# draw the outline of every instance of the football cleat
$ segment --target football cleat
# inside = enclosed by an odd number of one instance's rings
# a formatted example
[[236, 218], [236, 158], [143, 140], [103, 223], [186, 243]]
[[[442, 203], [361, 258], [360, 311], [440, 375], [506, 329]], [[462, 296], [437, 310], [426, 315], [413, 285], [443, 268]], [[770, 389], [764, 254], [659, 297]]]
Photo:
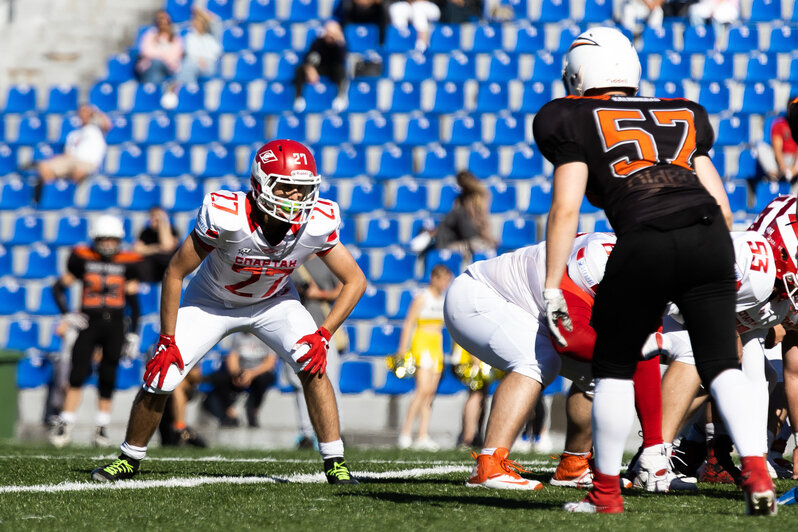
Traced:
[[537, 490], [542, 489], [542, 485], [539, 481], [525, 479], [520, 476], [518, 472], [530, 472], [523, 468], [516, 462], [508, 459], [509, 451], [505, 448], [497, 448], [492, 455], [477, 455], [474, 451], [470, 454], [477, 462], [471, 475], [466, 483], [466, 487], [481, 487], [493, 489], [514, 490]]
[[339, 457], [335, 458], [331, 458], [324, 461], [324, 469], [326, 478], [329, 484], [342, 485], [355, 485], [360, 483], [357, 480], [353, 478], [343, 457]]
[[772, 479], [792, 479], [792, 463], [781, 457], [775, 457], [769, 454], [767, 458], [767, 463], [768, 471]]
[[62, 448], [71, 442], [72, 431], [74, 426], [70, 423], [67, 423], [58, 417], [55, 422], [50, 428], [48, 436], [48, 440], [55, 448]]
[[634, 465], [630, 469], [633, 473], [633, 486], [654, 493], [665, 493], [669, 491], [697, 491], [696, 484], [678, 476], [673, 471], [665, 449], [663, 445], [658, 445], [643, 449]]
[[112, 482], [129, 479], [137, 474], [139, 467], [139, 461], [126, 456], [123, 453], [120, 457], [110, 464], [94, 469], [91, 473], [91, 478], [96, 481], [101, 482]]
[[413, 445], [413, 441], [411, 436], [402, 434], [398, 438], [397, 444], [398, 448], [403, 450], [408, 449]]
[[188, 445], [200, 448], [206, 448], [207, 444], [204, 439], [197, 434], [194, 430], [189, 427], [177, 431], [177, 446], [184, 446]]
[[777, 511], [775, 488], [766, 468], [764, 457], [759, 456], [742, 457], [743, 469], [741, 475], [741, 486], [745, 497], [747, 515], [776, 515]]
[[705, 462], [699, 469], [699, 473], [698, 478], [699, 482], [735, 484], [739, 482], [740, 478], [740, 470], [734, 463], [731, 456], [732, 445], [729, 436], [721, 435], [714, 438], [707, 446], [707, 457]]
[[564, 504], [563, 509], [569, 512], [580, 513], [624, 513], [623, 499], [618, 486], [620, 476], [604, 475], [597, 469], [594, 473], [594, 485], [585, 498], [578, 502]]
[[417, 439], [412, 445], [413, 450], [435, 451], [440, 450], [440, 445], [428, 437]]
[[570, 487], [583, 489], [588, 489], [592, 487], [593, 483], [593, 474], [590, 465], [589, 460], [593, 453], [586, 455], [572, 454], [567, 452], [563, 452], [556, 470], [550, 482], [551, 485], [563, 487]]
[[111, 446], [111, 441], [108, 437], [106, 427], [102, 426], [97, 426], [94, 434], [92, 442], [94, 447], [102, 448]]
[[683, 439], [679, 444], [673, 448], [671, 459], [673, 472], [688, 477], [696, 477], [698, 474], [698, 470], [705, 460], [707, 455], [706, 442], [699, 442]]
[[563, 507], [564, 511], [575, 513], [603, 513], [608, 514], [623, 513], [624, 511], [622, 498], [617, 504], [608, 505], [604, 504], [598, 504], [591, 502], [587, 497], [581, 501], [577, 502], [566, 503]]

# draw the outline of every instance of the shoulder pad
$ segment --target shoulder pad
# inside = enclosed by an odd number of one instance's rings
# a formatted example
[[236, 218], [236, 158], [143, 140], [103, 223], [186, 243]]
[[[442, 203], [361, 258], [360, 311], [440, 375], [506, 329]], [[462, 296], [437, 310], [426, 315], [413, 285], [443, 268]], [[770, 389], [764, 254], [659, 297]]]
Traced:
[[122, 251], [113, 256], [113, 262], [122, 263], [134, 263], [143, 260], [143, 256], [135, 252], [127, 251]]
[[246, 220], [246, 216], [240, 216], [246, 212], [246, 194], [242, 192], [216, 191], [206, 195], [197, 217], [196, 229], [204, 237], [214, 240], [218, 238], [224, 233], [235, 232], [241, 229]]
[[80, 245], [82, 246], [76, 246], [73, 250], [74, 255], [82, 259], [87, 260], [98, 260], [101, 258], [99, 254], [89, 247]]
[[340, 225], [341, 221], [339, 206], [336, 202], [325, 199], [319, 199], [315, 205], [305, 230], [309, 236], [322, 236], [330, 234], [337, 230]]
[[764, 237], [752, 231], [733, 232], [732, 237], [735, 250], [735, 274], [738, 282], [737, 307], [738, 312], [768, 300], [772, 292], [776, 278], [776, 268], [771, 249]]

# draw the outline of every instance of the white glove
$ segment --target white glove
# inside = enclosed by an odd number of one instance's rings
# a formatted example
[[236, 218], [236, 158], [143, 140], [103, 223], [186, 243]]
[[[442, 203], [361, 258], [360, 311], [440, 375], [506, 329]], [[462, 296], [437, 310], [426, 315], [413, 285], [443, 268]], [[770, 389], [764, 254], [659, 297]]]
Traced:
[[569, 315], [566, 302], [560, 289], [543, 289], [543, 295], [548, 326], [550, 330], [551, 335], [560, 346], [566, 347], [567, 343], [557, 327], [557, 322], [561, 321], [565, 330], [569, 332], [573, 330], [572, 322]]
[[63, 317], [63, 321], [67, 326], [77, 331], [81, 331], [87, 328], [89, 324], [87, 315], [77, 312], [72, 312]]
[[122, 349], [122, 357], [126, 359], [133, 359], [138, 357], [139, 353], [139, 348], [140, 338], [138, 334], [131, 332], [125, 334], [125, 337]]

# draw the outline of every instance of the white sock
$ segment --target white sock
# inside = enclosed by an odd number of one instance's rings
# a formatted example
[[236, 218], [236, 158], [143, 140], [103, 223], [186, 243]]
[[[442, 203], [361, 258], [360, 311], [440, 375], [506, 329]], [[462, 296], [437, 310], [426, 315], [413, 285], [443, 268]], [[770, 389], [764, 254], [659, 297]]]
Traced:
[[658, 456], [664, 454], [666, 448], [665, 447], [664, 443], [662, 444], [658, 444], [643, 448], [643, 454], [648, 455]]
[[622, 379], [602, 378], [596, 380], [592, 418], [596, 468], [604, 475], [619, 475], [621, 467], [625, 443], [634, 421], [635, 412], [634, 407], [634, 387], [632, 379]]
[[589, 452], [573, 452], [565, 450], [564, 452], [563, 450], [563, 454], [567, 454], [573, 456], [587, 456], [591, 453]]
[[496, 450], [496, 448], [483, 448], [480, 453], [480, 455], [487, 455], [492, 456]]
[[753, 385], [739, 369], [729, 369], [718, 375], [710, 385], [710, 392], [715, 401], [726, 428], [731, 437], [740, 456], [762, 456], [766, 451], [766, 421], [763, 417]]
[[96, 414], [96, 425], [100, 427], [106, 427], [110, 422], [111, 415], [110, 412], [106, 412], [98, 411]]
[[74, 424], [76, 420], [76, 416], [75, 412], [72, 412], [64, 411], [60, 413], [60, 417], [63, 421], [64, 423], [69, 424]]
[[141, 447], [133, 446], [129, 444], [125, 441], [120, 448], [122, 453], [127, 456], [136, 460], [141, 460], [145, 458], [146, 454], [147, 446]]
[[710, 422], [705, 424], [705, 438], [707, 442], [709, 442], [714, 438], [715, 434], [715, 428], [714, 423]]
[[319, 442], [319, 451], [324, 461], [330, 458], [340, 457], [344, 457], [344, 445], [342, 440], [340, 439], [330, 442]]

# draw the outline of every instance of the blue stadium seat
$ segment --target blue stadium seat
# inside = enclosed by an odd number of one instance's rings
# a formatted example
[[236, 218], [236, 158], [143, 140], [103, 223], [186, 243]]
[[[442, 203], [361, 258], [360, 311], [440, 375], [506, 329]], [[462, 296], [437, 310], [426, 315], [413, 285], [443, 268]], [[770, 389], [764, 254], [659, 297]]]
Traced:
[[364, 150], [355, 148], [351, 144], [347, 144], [340, 147], [337, 154], [336, 161], [336, 165], [334, 171], [334, 177], [355, 177], [366, 173], [366, 159]]
[[246, 18], [242, 21], [250, 23], [265, 22], [274, 20], [276, 17], [276, 0], [248, 0], [248, 8]]
[[373, 319], [382, 316], [386, 313], [386, 294], [385, 290], [375, 288], [370, 286], [368, 287], [348, 318], [351, 319]]
[[770, 37], [768, 51], [771, 53], [791, 53], [798, 48], [798, 30], [786, 24], [782, 25], [773, 24], [770, 31]]
[[[221, 177], [227, 175], [234, 175], [237, 173], [235, 156], [234, 150], [229, 150], [219, 143], [213, 143], [207, 147], [204, 168], [199, 172], [199, 176], [203, 178], [214, 177]], [[195, 203], [192, 208], [187, 210], [196, 209], [199, 203]], [[200, 195], [200, 203], [202, 196]]]
[[206, 7], [210, 12], [215, 14], [222, 20], [228, 20], [233, 18], [234, 0], [207, 0]]
[[[15, 148], [4, 143], [0, 143], [0, 174], [7, 175], [17, 170], [17, 160]], [[0, 130], [3, 128], [0, 125]]]
[[688, 25], [684, 31], [682, 53], [706, 53], [717, 48], [715, 44], [715, 33], [714, 28], [710, 25]]
[[691, 77], [690, 56], [680, 54], [674, 51], [667, 51], [662, 54], [662, 60], [657, 81], [665, 81], [680, 82]]
[[704, 64], [702, 78], [703, 81], [714, 81], [721, 82], [732, 79], [733, 75], [733, 58], [722, 53], [716, 51], [707, 53]]
[[191, 17], [192, 0], [167, 0], [165, 8], [174, 23], [180, 23], [188, 21]]
[[654, 96], [661, 98], [684, 98], [685, 93], [682, 83], [678, 81], [659, 81], [654, 83]]
[[756, 177], [758, 173], [758, 163], [757, 158], [753, 150], [749, 149], [741, 150], [738, 160], [738, 168], [736, 178], [739, 179], [751, 179]]
[[750, 210], [750, 212], [759, 213], [763, 210], [771, 200], [780, 195], [785, 195], [790, 193], [790, 183], [786, 182], [780, 182], [760, 181], [756, 183], [755, 190], [755, 204]]
[[610, 0], [585, 0], [584, 13], [581, 23], [596, 23], [610, 21], [613, 19], [613, 2]]
[[247, 110], [248, 93], [247, 86], [237, 82], [229, 82], [222, 89], [219, 101], [219, 105], [215, 111], [219, 113], [237, 113]]
[[509, 89], [507, 83], [485, 82], [481, 82], [479, 85], [475, 110], [477, 112], [485, 112], [496, 113], [508, 108], [509, 104]]
[[294, 22], [303, 22], [313, 20], [319, 18], [319, 9], [318, 0], [292, 0], [290, 10], [287, 21]]
[[402, 82], [394, 83], [392, 97], [390, 101], [390, 107], [385, 110], [394, 113], [408, 113], [420, 109], [421, 93], [420, 84], [406, 81]]
[[365, 113], [377, 108], [377, 87], [376, 82], [365, 81], [361, 80], [354, 80], [349, 84], [348, 91], [348, 112], [353, 113]]
[[125, 358], [120, 361], [116, 371], [115, 390], [127, 390], [141, 386], [144, 369], [144, 364], [143, 360], [137, 358], [133, 359]]
[[490, 212], [493, 214], [500, 213], [505, 213], [515, 209], [517, 204], [516, 197], [516, 188], [513, 186], [509, 186], [501, 182], [490, 186], [491, 200]]
[[749, 54], [746, 72], [745, 82], [767, 82], [778, 78], [778, 62], [775, 54], [767, 54], [759, 52], [753, 52]]
[[373, 388], [373, 366], [370, 361], [354, 360], [348, 360], [341, 363], [340, 370], [339, 391], [344, 394], [355, 394], [364, 392]]
[[[399, 303], [397, 308], [395, 312], [388, 316], [389, 319], [398, 320], [403, 320], [407, 313], [412, 302], [414, 294], [413, 290], [407, 289], [400, 293]], [[412, 272], [410, 278], [413, 278]]]
[[104, 177], [92, 181], [89, 186], [87, 201], [82, 205], [82, 209], [94, 211], [106, 210], [110, 208], [116, 208], [118, 205], [118, 188], [116, 184], [110, 180]]
[[118, 96], [116, 86], [107, 82], [98, 82], [90, 89], [89, 98], [89, 102], [101, 110], [107, 112], [116, 110], [118, 107]]
[[392, 144], [384, 147], [380, 156], [379, 165], [376, 176], [380, 179], [387, 179], [400, 177], [413, 173], [412, 162], [412, 153], [407, 150], [403, 150]]
[[[552, 99], [551, 87], [551, 83], [544, 83], [537, 81], [530, 81], [523, 84], [523, 94], [520, 107], [518, 111], [523, 113], [535, 114], [544, 105]], [[520, 127], [523, 127], [523, 122], [521, 121]], [[524, 138], [523, 134], [520, 138]]]
[[206, 144], [217, 141], [219, 137], [219, 129], [216, 120], [210, 115], [204, 111], [196, 114], [192, 119], [189, 131], [189, 137], [184, 141], [190, 145], [201, 144]]
[[543, 157], [537, 150], [525, 145], [521, 145], [514, 153], [512, 159], [511, 170], [505, 177], [509, 179], [527, 179], [534, 176], [543, 174]]
[[140, 314], [143, 316], [154, 314], [158, 314], [159, 310], [159, 283], [139, 283], [138, 297]]
[[[0, 210], [12, 210], [31, 205], [33, 195], [33, 187], [15, 176], [14, 178], [4, 179], [0, 183]], [[0, 162], [0, 174], [7, 174], [12, 171], [11, 169], [5, 170]], [[0, 145], [0, 153], [2, 152], [4, 145]]]
[[516, 218], [507, 220], [503, 223], [501, 235], [501, 247], [505, 250], [510, 250], [533, 244], [537, 242], [537, 227], [535, 221], [521, 218]]
[[278, 82], [269, 82], [264, 91], [260, 112], [267, 114], [278, 114], [286, 111], [290, 111], [293, 107], [294, 97], [294, 89], [288, 85]]
[[398, 243], [399, 239], [399, 225], [397, 219], [390, 219], [381, 217], [368, 220], [367, 228], [365, 238], [356, 244], [360, 247], [366, 248], [373, 247], [378, 247], [383, 248]]
[[394, 141], [393, 122], [392, 118], [375, 111], [371, 111], [367, 116], [364, 125], [364, 129], [363, 138], [360, 144], [367, 145], [383, 145]]
[[174, 201], [170, 208], [171, 211], [183, 212], [196, 210], [203, 203], [204, 192], [202, 187], [193, 178], [181, 181], [175, 189]]
[[35, 114], [28, 114], [23, 117], [19, 124], [18, 136], [15, 143], [25, 145], [33, 145], [47, 140], [47, 124], [43, 117]]
[[56, 275], [58, 271], [57, 256], [48, 246], [40, 243], [35, 243], [29, 249], [25, 268], [19, 276], [22, 279], [39, 279], [51, 276]]
[[459, 50], [454, 50], [448, 57], [446, 75], [443, 81], [463, 82], [472, 79], [476, 78], [475, 61], [472, 56], [466, 54]]
[[738, 112], [745, 114], [766, 114], [775, 109], [774, 100], [774, 91], [772, 87], [764, 83], [759, 82], [757, 83], [746, 83], [744, 88], [741, 106]]
[[403, 183], [397, 185], [394, 205], [390, 209], [391, 212], [404, 213], [416, 213], [427, 209], [428, 197], [428, 191], [426, 186], [418, 184], [414, 181]]
[[536, 52], [533, 65], [532, 77], [531, 79], [542, 82], [561, 81], [562, 67], [562, 57], [560, 53], [556, 55], [544, 50], [540, 50]]
[[502, 112], [497, 115], [495, 125], [493, 138], [489, 140], [488, 144], [503, 145], [511, 145], [516, 143], [520, 140], [524, 140], [526, 135], [524, 120], [522, 116], [506, 112]]
[[482, 128], [480, 117], [476, 115], [456, 114], [451, 118], [448, 144], [461, 146], [466, 145], [470, 145], [480, 141], [482, 136], [481, 132]]
[[549, 181], [542, 181], [533, 184], [530, 190], [530, 197], [526, 213], [538, 215], [548, 213], [550, 209], [552, 197], [552, 183]]
[[131, 113], [150, 113], [161, 109], [160, 102], [162, 94], [162, 90], [161, 86], [153, 83], [142, 83], [136, 86], [132, 108], [128, 111]]
[[65, 144], [68, 134], [81, 127], [82, 123], [79, 117], [73, 113], [63, 115], [60, 125], [57, 141], [60, 144]]
[[640, 50], [641, 54], [649, 54], [653, 53], [662, 54], [675, 49], [674, 34], [672, 25], [664, 25], [657, 28], [650, 26], [645, 26], [642, 33]]
[[346, 43], [348, 52], [356, 52], [361, 53], [370, 50], [376, 50], [379, 46], [379, 27], [375, 24], [347, 24], [344, 28]]
[[468, 161], [468, 168], [473, 174], [479, 178], [484, 179], [497, 175], [499, 172], [499, 166], [498, 151], [489, 149], [481, 144], [472, 148], [469, 154]]
[[12, 275], [12, 256], [11, 252], [1, 245], [0, 246], [0, 277]]
[[[751, 12], [747, 22], [766, 22], [770, 23], [782, 19], [781, 2], [778, 0], [753, 0], [751, 4]], [[793, 15], [795, 17], [795, 11]]]
[[[369, 253], [361, 251], [358, 247], [352, 247], [350, 250], [358, 265], [367, 277], [368, 279], [370, 276], [370, 269], [371, 257]], [[353, 227], [354, 221], [350, 220], [352, 223], [347, 224]], [[354, 235], [352, 239], [354, 241]], [[350, 242], [353, 244], [355, 242]]]
[[165, 144], [174, 141], [176, 136], [176, 127], [175, 123], [170, 116], [162, 112], [157, 112], [151, 114], [148, 122], [146, 136], [142, 144]]
[[134, 186], [131, 196], [131, 200], [126, 209], [134, 211], [144, 211], [148, 210], [152, 207], [161, 205], [161, 186], [148, 179], [137, 182]]
[[384, 255], [381, 270], [379, 274], [373, 281], [377, 283], [402, 283], [413, 279], [416, 260], [416, 256], [405, 252], [398, 248], [394, 247]]
[[719, 122], [715, 144], [717, 146], [736, 146], [742, 144], [748, 143], [749, 139], [749, 121], [747, 116], [743, 115], [731, 115], [722, 117]]
[[147, 151], [140, 149], [137, 145], [130, 143], [125, 143], [121, 148], [119, 159], [119, 167], [114, 175], [120, 177], [131, 177], [147, 173]]
[[501, 25], [485, 24], [477, 24], [476, 26], [473, 38], [473, 42], [470, 53], [491, 53], [497, 50], [501, 50], [503, 46], [503, 34]]
[[430, 41], [428, 49], [430, 53], [451, 53], [452, 50], [463, 49], [460, 45], [460, 25], [454, 24], [436, 24], [432, 29], [430, 36]]
[[404, 55], [397, 54], [391, 57], [403, 57], [405, 60], [403, 75], [396, 81], [405, 81], [420, 82], [428, 79], [432, 79], [433, 75], [433, 64], [432, 57], [428, 58], [422, 53], [414, 50]]
[[[436, 392], [437, 395], [453, 395], [465, 391], [469, 389], [454, 373], [452, 369], [449, 365], [446, 365], [443, 370], [438, 385]], [[448, 334], [444, 334], [444, 339], [448, 338]]]
[[275, 138], [292, 139], [303, 142], [306, 138], [304, 117], [295, 115], [291, 113], [283, 113], [278, 120]]
[[732, 181], [726, 181], [724, 184], [732, 212], [743, 211], [747, 210], [748, 204], [748, 185], [745, 183], [736, 183]]
[[248, 113], [243, 113], [236, 116], [233, 127], [232, 137], [226, 141], [231, 144], [236, 145], [251, 144], [261, 142], [265, 139], [264, 128], [264, 123], [263, 119], [252, 115]]
[[394, 354], [399, 346], [399, 342], [401, 331], [401, 327], [386, 324], [372, 327], [367, 348], [362, 354], [364, 356], [385, 356]]
[[13, 85], [9, 88], [4, 113], [23, 113], [35, 111], [37, 107], [36, 102], [37, 92], [35, 86], [25, 84]]
[[[51, 243], [54, 246], [72, 246], [89, 241], [88, 226], [88, 221], [85, 217], [74, 215], [69, 215], [59, 219], [55, 237]], [[106, 208], [111, 208], [116, 205], [109, 204]]]
[[512, 9], [516, 20], [522, 21], [529, 18], [528, 15], [528, 9], [527, 0], [509, 0], [507, 2]]
[[164, 147], [161, 168], [158, 174], [161, 177], [175, 177], [191, 173], [191, 160], [190, 151], [179, 144], [175, 143], [170, 143]]
[[314, 84], [307, 84], [303, 86], [302, 95], [306, 103], [305, 112], [310, 113], [319, 113], [331, 110], [333, 101], [337, 94], [337, 88], [333, 83], [322, 81]]
[[542, 0], [540, 14], [537, 19], [532, 18], [534, 22], [541, 23], [549, 23], [565, 21], [571, 18], [570, 13], [570, 3], [566, 0]]
[[730, 110], [730, 94], [728, 86], [724, 82], [710, 81], [712, 82], [702, 81], [699, 86], [698, 101], [706, 110], [709, 114], [717, 114]]
[[261, 51], [268, 52], [282, 53], [284, 51], [291, 50], [292, 46], [291, 39], [291, 32], [277, 22], [272, 24], [268, 24], [265, 30], [263, 46]]
[[48, 113], [65, 113], [73, 111], [78, 108], [78, 90], [76, 86], [66, 85], [58, 85], [50, 88], [48, 92], [48, 102], [45, 111]]
[[462, 83], [450, 82], [445, 82], [437, 82], [434, 102], [430, 111], [434, 113], [452, 113], [464, 109], [464, 89]]
[[38, 294], [38, 300], [28, 310], [29, 313], [39, 316], [54, 316], [62, 314], [56, 303], [52, 285], [48, 284], [42, 284]]
[[419, 178], [436, 179], [455, 174], [456, 172], [454, 156], [454, 150], [448, 150], [438, 144], [427, 146], [423, 167], [417, 174]]
[[350, 138], [350, 133], [349, 120], [343, 118], [339, 115], [334, 114], [327, 115], [322, 119], [318, 144], [323, 145], [334, 146], [349, 142]]
[[255, 80], [263, 79], [263, 66], [262, 55], [257, 55], [248, 50], [244, 50], [237, 55], [233, 73], [230, 80], [242, 83], [246, 83]]
[[[388, 370], [386, 373], [386, 377], [383, 386], [374, 390], [374, 394], [387, 395], [403, 395], [412, 392], [415, 387], [415, 379], [408, 377], [401, 379], [397, 377], [393, 371]], [[386, 353], [386, 355], [392, 354], [394, 353]]]
[[225, 28], [222, 37], [222, 46], [225, 53], [238, 52], [245, 50], [249, 47], [249, 34], [245, 26], [232, 25]]
[[460, 192], [459, 188], [452, 184], [445, 184], [441, 186], [437, 207], [433, 208], [433, 212], [440, 214], [448, 213], [451, 209], [454, 201]]
[[58, 179], [54, 181], [46, 184], [42, 188], [41, 197], [36, 207], [41, 210], [60, 210], [74, 206], [74, 201], [76, 186], [74, 182], [62, 179]]
[[38, 357], [36, 358], [23, 358], [17, 363], [16, 374], [16, 384], [19, 389], [34, 389], [49, 384], [53, 378], [53, 368], [52, 364], [49, 360]]
[[545, 33], [542, 29], [527, 23], [522, 22], [517, 26], [516, 37], [516, 42], [513, 52], [520, 54], [534, 54], [541, 50], [545, 49]]
[[360, 182], [355, 184], [352, 189], [350, 204], [347, 210], [347, 214], [361, 214], [383, 208], [383, 187], [378, 184], [373, 184], [369, 182]]
[[579, 36], [583, 31], [579, 25], [573, 24], [567, 24], [561, 27], [559, 35], [559, 44], [556, 51], [563, 54], [569, 50], [570, 46], [577, 36]]
[[417, 37], [415, 29], [411, 27], [400, 29], [394, 26], [390, 25], [386, 28], [386, 34], [382, 49], [384, 53], [388, 54], [397, 53], [407, 53], [415, 49], [415, 46]]
[[108, 73], [105, 81], [116, 84], [120, 84], [135, 79], [135, 72], [134, 68], [135, 64], [128, 53], [121, 53], [112, 56], [108, 59], [107, 66]]
[[56, 155], [52, 145], [45, 143], [39, 143], [34, 146], [33, 158], [33, 162], [36, 163], [44, 160], [49, 159]]
[[106, 134], [106, 144], [113, 145], [121, 144], [132, 141], [132, 123], [126, 115], [118, 113], [113, 113], [108, 116], [112, 126], [111, 130]]
[[39, 345], [39, 324], [35, 321], [29, 319], [11, 320], [8, 330], [8, 336], [5, 348], [11, 350], [24, 351], [31, 348], [37, 348]]
[[139, 352], [147, 352], [150, 348], [156, 344], [159, 338], [159, 324], [152, 322], [147, 322], [140, 326], [140, 345]]
[[496, 82], [505, 83], [518, 78], [518, 65], [517, 56], [508, 54], [503, 51], [495, 51], [491, 58], [489, 66], [488, 79], [492, 82]]
[[408, 122], [406, 139], [404, 140], [404, 144], [411, 145], [425, 145], [433, 142], [437, 142], [439, 138], [439, 122], [437, 118], [429, 116], [423, 113], [412, 114]]
[[759, 48], [759, 34], [755, 25], [750, 26], [741, 24], [733, 24], [728, 31], [728, 43], [726, 49], [726, 53], [748, 53]]
[[4, 242], [6, 246], [25, 245], [43, 241], [43, 221], [41, 217], [30, 215], [24, 215], [15, 218], [13, 233], [10, 240]]
[[424, 274], [420, 281], [423, 283], [428, 283], [430, 278], [430, 274], [433, 268], [438, 264], [443, 264], [449, 268], [456, 276], [461, 272], [463, 261], [463, 257], [457, 252], [445, 249], [432, 249], [425, 256]]

